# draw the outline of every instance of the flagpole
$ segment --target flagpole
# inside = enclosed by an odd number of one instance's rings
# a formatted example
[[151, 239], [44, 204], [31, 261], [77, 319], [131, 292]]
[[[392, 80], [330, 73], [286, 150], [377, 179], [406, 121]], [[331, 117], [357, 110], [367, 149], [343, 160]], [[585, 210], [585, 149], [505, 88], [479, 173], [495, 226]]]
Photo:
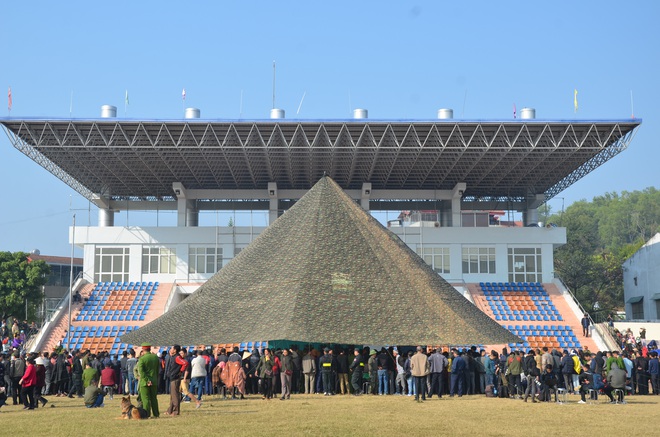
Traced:
[[185, 105], [186, 93], [185, 88], [183, 88], [182, 93], [182, 109], [183, 115], [185, 118]]
[[243, 90], [241, 90], [240, 97], [239, 114], [239, 119], [242, 119], [243, 101]]
[[70, 118], [72, 118], [73, 99], [73, 90], [71, 91], [70, 102]]
[[630, 90], [631, 108], [631, 118], [635, 119], [634, 112], [634, 105], [633, 96], [633, 92], [634, 91]]

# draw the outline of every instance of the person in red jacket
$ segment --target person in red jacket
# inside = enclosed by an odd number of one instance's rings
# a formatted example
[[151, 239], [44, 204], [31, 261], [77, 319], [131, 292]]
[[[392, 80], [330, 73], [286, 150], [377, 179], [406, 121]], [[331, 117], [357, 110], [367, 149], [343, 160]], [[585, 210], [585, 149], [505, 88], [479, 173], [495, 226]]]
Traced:
[[111, 362], [108, 362], [105, 367], [101, 372], [101, 384], [105, 392], [109, 395], [109, 399], [113, 400], [113, 395], [116, 385], [116, 377], [115, 372], [112, 366]]
[[21, 386], [21, 398], [23, 399], [24, 409], [34, 410], [35, 406], [35, 398], [34, 394], [37, 383], [37, 377], [36, 373], [35, 362], [33, 358], [28, 358], [26, 361], [27, 366], [24, 374], [19, 383]]

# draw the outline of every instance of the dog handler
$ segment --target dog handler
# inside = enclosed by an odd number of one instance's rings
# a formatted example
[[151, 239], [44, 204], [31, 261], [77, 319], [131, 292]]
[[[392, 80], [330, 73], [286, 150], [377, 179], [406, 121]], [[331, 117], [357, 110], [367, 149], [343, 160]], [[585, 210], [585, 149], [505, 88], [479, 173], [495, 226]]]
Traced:
[[159, 412], [157, 394], [160, 360], [156, 354], [151, 353], [151, 343], [142, 343], [143, 354], [136, 365], [139, 375], [139, 392], [144, 408], [153, 418], [159, 418]]

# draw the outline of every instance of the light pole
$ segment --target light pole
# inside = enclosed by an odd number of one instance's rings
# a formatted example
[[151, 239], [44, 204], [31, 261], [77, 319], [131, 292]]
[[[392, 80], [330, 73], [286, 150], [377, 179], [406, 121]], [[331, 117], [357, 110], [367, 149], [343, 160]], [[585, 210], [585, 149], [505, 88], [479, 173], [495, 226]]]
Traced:
[[75, 235], [75, 228], [76, 216], [74, 212], [73, 217], [73, 221], [71, 241], [71, 248], [70, 271], [70, 279], [69, 302], [68, 327], [67, 334], [67, 348], [70, 352], [71, 348], [71, 338], [72, 308], [73, 287], [74, 255], [74, 251], [75, 243], [74, 245]]

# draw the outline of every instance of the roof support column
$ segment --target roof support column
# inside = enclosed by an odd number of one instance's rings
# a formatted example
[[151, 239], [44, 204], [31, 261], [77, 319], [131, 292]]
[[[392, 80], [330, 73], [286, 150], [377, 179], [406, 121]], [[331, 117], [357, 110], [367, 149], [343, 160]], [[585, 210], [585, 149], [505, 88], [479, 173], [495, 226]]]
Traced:
[[277, 182], [268, 182], [269, 208], [269, 224], [272, 224], [278, 217], [278, 212], [279, 203], [277, 187]]
[[109, 208], [100, 208], [98, 218], [98, 227], [110, 227], [114, 226], [114, 211]]
[[111, 208], [110, 203], [110, 199], [108, 195], [94, 195], [92, 202], [99, 208], [98, 221], [98, 227], [110, 227], [114, 226], [114, 215], [115, 211]]
[[369, 202], [372, 188], [372, 186], [370, 182], [365, 182], [362, 184], [361, 201], [361, 206], [365, 211], [369, 212], [370, 208]]
[[545, 200], [545, 194], [531, 194], [527, 196], [527, 207], [523, 219], [525, 225], [538, 224], [538, 207], [542, 205]]
[[462, 182], [458, 182], [452, 190], [451, 205], [451, 227], [462, 227], [461, 204], [461, 200], [465, 191], [466, 187], [466, 183]]
[[194, 200], [188, 199], [186, 194], [186, 190], [182, 183], [178, 182], [173, 182], [173, 191], [177, 198], [177, 226], [182, 227], [191, 227], [198, 226], [198, 222], [199, 212], [195, 209]]

